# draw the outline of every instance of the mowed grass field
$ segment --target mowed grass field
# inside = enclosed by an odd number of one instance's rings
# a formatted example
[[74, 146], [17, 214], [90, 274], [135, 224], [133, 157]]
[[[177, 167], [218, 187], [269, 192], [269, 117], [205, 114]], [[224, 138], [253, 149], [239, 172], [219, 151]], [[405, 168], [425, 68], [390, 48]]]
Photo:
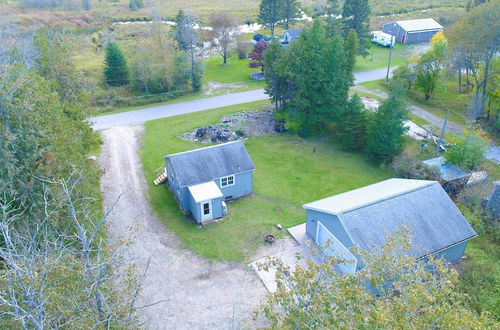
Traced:
[[263, 235], [271, 233], [281, 237], [287, 235], [285, 231], [278, 231], [275, 226], [279, 224], [286, 228], [305, 222], [305, 213], [300, 206], [305, 203], [383, 180], [389, 177], [386, 171], [367, 162], [362, 155], [344, 152], [328, 138], [320, 139], [303, 139], [291, 134], [260, 137], [247, 140], [246, 145], [256, 167], [254, 181], [254, 196], [242, 198], [228, 203], [229, 215], [221, 222], [199, 228], [184, 217], [172, 195], [165, 185], [156, 186], [152, 184], [155, 169], [163, 165], [163, 155], [203, 147], [207, 145], [180, 140], [177, 136], [185, 131], [201, 126], [218, 122], [222, 115], [243, 111], [267, 108], [268, 102], [252, 103], [147, 122], [143, 144], [142, 159], [147, 179], [150, 185], [149, 190], [150, 201], [159, 219], [171, 230], [175, 232], [186, 246], [202, 256], [221, 260], [242, 261], [249, 261], [257, 249], [264, 244]]

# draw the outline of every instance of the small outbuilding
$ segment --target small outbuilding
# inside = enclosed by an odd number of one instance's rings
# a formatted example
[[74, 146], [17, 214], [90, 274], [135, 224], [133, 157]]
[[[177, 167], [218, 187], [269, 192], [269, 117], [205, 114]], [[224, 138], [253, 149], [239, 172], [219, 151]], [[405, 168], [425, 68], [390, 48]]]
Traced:
[[251, 194], [253, 190], [253, 177], [254, 165], [242, 141], [236, 141], [165, 156], [167, 179], [168, 186], [178, 202], [181, 209], [186, 213], [190, 213], [197, 223], [205, 223], [227, 215], [227, 206], [225, 201]]
[[424, 42], [429, 42], [435, 34], [443, 30], [442, 26], [432, 18], [428, 18], [424, 19], [420, 19], [391, 22], [383, 25], [382, 32], [395, 36], [396, 41], [405, 44], [412, 44]]
[[362, 259], [351, 251], [355, 247], [369, 251], [383, 246], [387, 241], [387, 236], [405, 226], [409, 228], [412, 239], [412, 247], [408, 253], [417, 260], [430, 255], [443, 258], [452, 264], [458, 262], [464, 253], [468, 240], [476, 236], [476, 233], [437, 181], [401, 179], [391, 179], [303, 205], [306, 210], [306, 233], [312, 241], [322, 246], [329, 244], [323, 251], [328, 255], [339, 257], [350, 262], [338, 265], [341, 272], [352, 274], [362, 268]]
[[447, 164], [445, 159], [442, 157], [438, 157], [430, 159], [421, 162], [428, 166], [433, 167], [438, 169], [439, 181], [443, 187], [446, 192], [451, 195], [455, 194], [459, 191], [466, 185], [470, 175], [459, 168], [451, 164]]

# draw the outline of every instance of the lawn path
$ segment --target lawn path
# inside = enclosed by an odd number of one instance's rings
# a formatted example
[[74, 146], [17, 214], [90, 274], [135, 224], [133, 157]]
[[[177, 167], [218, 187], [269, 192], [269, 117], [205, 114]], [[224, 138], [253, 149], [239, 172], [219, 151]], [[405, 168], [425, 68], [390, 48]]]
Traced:
[[119, 249], [124, 257], [137, 265], [138, 273], [142, 273], [149, 259], [151, 264], [143, 281], [139, 302], [135, 306], [142, 306], [166, 299], [166, 301], [148, 308], [139, 310], [138, 316], [147, 329], [170, 329], [253, 328], [263, 326], [261, 319], [256, 325], [252, 320], [252, 312], [265, 297], [266, 291], [251, 269], [247, 265], [227, 262], [211, 262], [182, 247], [179, 238], [158, 221], [149, 204], [147, 194], [148, 186], [145, 180], [139, 156], [140, 140], [144, 130], [142, 126], [114, 127], [101, 132], [104, 142], [99, 162], [104, 173], [101, 179], [101, 190], [104, 200], [104, 207], [109, 208], [121, 194], [121, 196], [110, 217], [107, 226], [110, 244], [114, 244], [124, 239], [132, 243]]

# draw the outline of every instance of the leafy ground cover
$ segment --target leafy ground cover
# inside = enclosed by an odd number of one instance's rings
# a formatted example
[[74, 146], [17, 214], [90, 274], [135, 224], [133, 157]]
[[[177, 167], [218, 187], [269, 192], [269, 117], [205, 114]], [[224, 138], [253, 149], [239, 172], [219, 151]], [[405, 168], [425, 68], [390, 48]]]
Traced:
[[155, 187], [152, 183], [155, 169], [162, 165], [164, 155], [206, 146], [198, 143], [191, 143], [177, 138], [179, 134], [202, 125], [216, 123], [223, 115], [242, 111], [266, 108], [269, 104], [265, 101], [222, 108], [210, 111], [168, 118], [147, 122], [144, 138], [144, 145], [141, 157], [150, 187], [149, 191], [151, 203], [158, 217], [168, 228], [176, 233], [187, 246], [197, 253], [205, 257], [223, 260], [248, 261], [258, 247], [263, 245], [263, 235], [269, 232], [281, 237], [287, 234], [274, 228], [276, 224], [281, 224], [284, 228], [305, 222], [305, 214], [300, 205], [305, 203], [386, 179], [389, 175], [386, 171], [367, 162], [362, 155], [344, 152], [327, 138], [323, 139], [302, 139], [290, 134], [260, 137], [248, 140], [246, 146], [256, 166], [254, 185], [255, 196], [244, 198], [228, 203], [229, 215], [221, 222], [204, 227], [198, 228], [184, 217], [169, 190], [164, 186]]

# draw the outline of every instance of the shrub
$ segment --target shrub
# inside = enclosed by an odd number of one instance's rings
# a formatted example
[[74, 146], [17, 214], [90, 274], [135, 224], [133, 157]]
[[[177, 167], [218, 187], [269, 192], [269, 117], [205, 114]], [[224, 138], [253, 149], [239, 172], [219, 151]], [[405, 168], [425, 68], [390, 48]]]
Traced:
[[460, 135], [452, 135], [449, 139], [452, 144], [446, 151], [444, 155], [448, 164], [454, 165], [465, 170], [470, 170], [479, 167], [484, 161], [484, 155], [487, 144], [486, 141], [471, 132], [467, 131]]
[[250, 48], [250, 44], [246, 42], [238, 42], [237, 45], [236, 49], [237, 53], [239, 59], [245, 59], [249, 56], [248, 55]]
[[417, 160], [411, 156], [405, 153], [403, 153], [394, 158], [394, 160], [390, 163], [388, 167], [395, 177], [402, 178], [412, 179], [429, 180], [437, 180], [439, 176], [439, 171], [437, 168], [429, 166]]

